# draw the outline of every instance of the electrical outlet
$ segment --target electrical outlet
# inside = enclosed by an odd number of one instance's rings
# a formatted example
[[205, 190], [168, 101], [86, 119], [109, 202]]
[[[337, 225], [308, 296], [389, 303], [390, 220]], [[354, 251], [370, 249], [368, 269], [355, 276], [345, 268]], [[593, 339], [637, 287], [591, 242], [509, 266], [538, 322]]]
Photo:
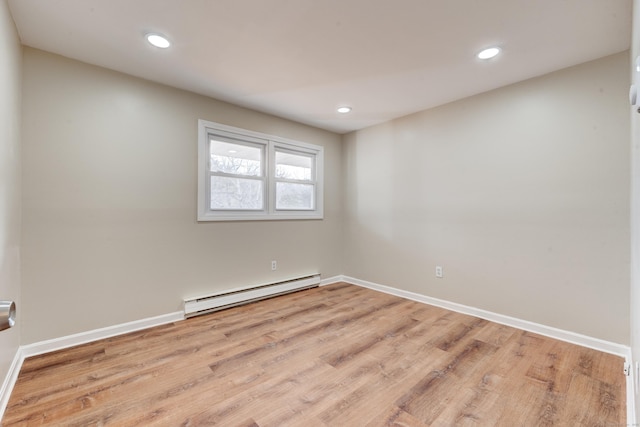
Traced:
[[435, 271], [435, 276], [438, 278], [443, 278], [443, 267], [441, 266], [436, 266]]
[[273, 260], [271, 263], [271, 270], [273, 271], [277, 270], [277, 261]]

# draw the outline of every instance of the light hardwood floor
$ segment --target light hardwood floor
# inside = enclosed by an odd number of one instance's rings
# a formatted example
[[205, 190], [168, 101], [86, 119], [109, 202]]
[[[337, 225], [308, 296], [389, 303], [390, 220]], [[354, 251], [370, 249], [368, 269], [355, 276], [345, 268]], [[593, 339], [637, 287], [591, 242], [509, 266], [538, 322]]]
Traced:
[[24, 363], [4, 417], [2, 425], [70, 425], [255, 426], [559, 426], [625, 426], [625, 381], [622, 358], [577, 346], [495, 323], [346, 284], [337, 284], [292, 294], [180, 322], [27, 359]]

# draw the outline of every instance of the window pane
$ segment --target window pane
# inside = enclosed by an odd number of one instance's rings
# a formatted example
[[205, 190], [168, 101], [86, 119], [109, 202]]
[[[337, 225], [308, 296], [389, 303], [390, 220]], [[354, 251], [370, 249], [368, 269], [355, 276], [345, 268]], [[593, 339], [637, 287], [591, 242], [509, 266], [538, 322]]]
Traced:
[[263, 182], [260, 180], [229, 177], [211, 176], [211, 187], [210, 210], [222, 210], [226, 209], [237, 210], [259, 210], [263, 209]]
[[247, 145], [214, 140], [212, 139], [210, 142], [211, 171], [250, 176], [262, 176], [262, 147]]
[[312, 168], [312, 157], [303, 155], [294, 154], [286, 152], [276, 151], [275, 155], [276, 165], [276, 169], [275, 173], [277, 178], [300, 180], [311, 180], [312, 178], [311, 174]]
[[314, 210], [314, 185], [310, 184], [303, 184], [283, 182], [276, 182], [276, 209]]

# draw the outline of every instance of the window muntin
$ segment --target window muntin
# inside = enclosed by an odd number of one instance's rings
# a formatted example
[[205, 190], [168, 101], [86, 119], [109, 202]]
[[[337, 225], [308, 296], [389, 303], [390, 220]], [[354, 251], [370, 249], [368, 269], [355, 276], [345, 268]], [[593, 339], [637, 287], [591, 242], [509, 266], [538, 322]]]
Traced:
[[198, 166], [198, 221], [294, 219], [323, 219], [323, 147], [254, 132], [206, 121], [199, 119]]

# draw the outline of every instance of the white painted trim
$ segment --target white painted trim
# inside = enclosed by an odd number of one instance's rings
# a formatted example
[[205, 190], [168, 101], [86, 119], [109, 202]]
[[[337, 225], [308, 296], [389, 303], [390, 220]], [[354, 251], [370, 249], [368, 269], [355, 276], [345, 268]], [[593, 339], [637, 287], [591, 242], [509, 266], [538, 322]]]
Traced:
[[626, 378], [626, 406], [627, 412], [626, 417], [627, 423], [626, 421], [627, 426], [637, 426], [636, 412], [635, 403], [635, 392], [636, 372], [632, 357], [631, 347], [628, 352], [625, 356], [625, 361], [630, 368], [630, 374]]
[[2, 419], [10, 398], [11, 393], [17, 380], [21, 367], [25, 358], [21, 348], [19, 347], [15, 355], [11, 365], [0, 390], [0, 421]]
[[[234, 127], [210, 121], [198, 119], [198, 169], [197, 192], [197, 222], [215, 221], [276, 220], [303, 220], [324, 219], [324, 147], [309, 143]], [[210, 188], [209, 151], [209, 134], [228, 137], [263, 147], [263, 161], [265, 165], [263, 181], [265, 185], [264, 191], [265, 203], [263, 209], [254, 211], [244, 210], [212, 211], [209, 205]], [[315, 188], [315, 205], [313, 209], [307, 210], [278, 210], [275, 206], [275, 190], [277, 181], [275, 177], [275, 156], [276, 148], [284, 148], [294, 151], [307, 154], [314, 159], [315, 178], [302, 183], [313, 184]]]
[[336, 283], [344, 281], [344, 276], [340, 275], [336, 276], [334, 276], [329, 278], [323, 279], [320, 281], [320, 285], [318, 286], [325, 286]]
[[116, 325], [52, 339], [21, 346], [21, 349], [25, 358], [71, 347], [107, 338], [132, 332], [174, 322], [184, 320], [184, 312], [180, 311], [167, 314]]
[[343, 281], [352, 284], [419, 302], [440, 307], [453, 311], [485, 319], [490, 321], [524, 330], [574, 344], [623, 357], [627, 357], [631, 349], [627, 346], [552, 327], [472, 307], [411, 292], [350, 277], [343, 276]]

